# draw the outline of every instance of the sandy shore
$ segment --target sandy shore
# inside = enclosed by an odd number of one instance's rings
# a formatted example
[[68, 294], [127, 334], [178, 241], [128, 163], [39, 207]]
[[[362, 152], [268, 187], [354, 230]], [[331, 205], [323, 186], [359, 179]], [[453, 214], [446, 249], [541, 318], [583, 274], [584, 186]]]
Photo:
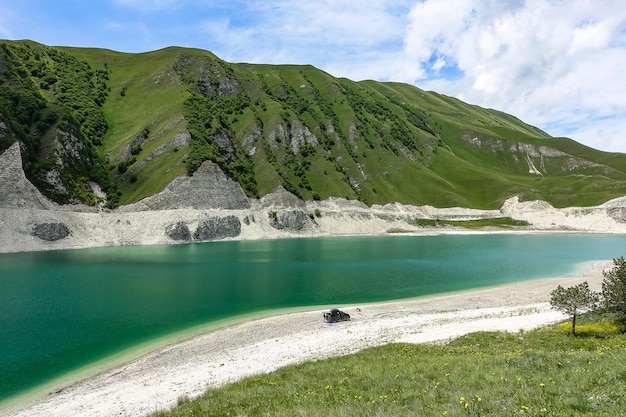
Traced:
[[565, 315], [550, 309], [549, 292], [558, 285], [569, 286], [588, 281], [593, 290], [600, 290], [603, 277], [602, 271], [612, 267], [611, 260], [586, 264], [576, 273], [569, 276], [538, 280], [458, 293], [380, 304], [338, 306], [353, 316], [350, 322], [327, 324], [322, 321], [322, 309], [254, 319], [217, 329], [154, 352], [48, 395], [36, 403], [6, 410], [11, 416], [139, 416], [173, 406], [180, 396], [194, 397], [211, 387], [216, 387], [256, 374], [270, 372], [286, 365], [355, 352], [364, 348], [395, 342], [421, 343], [445, 341], [467, 333], [483, 330], [498, 330], [514, 332], [534, 328], [565, 319]]

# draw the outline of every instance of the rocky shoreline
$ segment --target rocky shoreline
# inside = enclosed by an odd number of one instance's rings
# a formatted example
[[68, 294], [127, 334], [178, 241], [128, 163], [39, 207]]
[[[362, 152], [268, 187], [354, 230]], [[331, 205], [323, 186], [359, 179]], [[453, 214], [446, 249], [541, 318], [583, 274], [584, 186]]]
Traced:
[[240, 240], [349, 235], [382, 235], [391, 231], [416, 234], [457, 233], [464, 229], [448, 227], [419, 227], [415, 220], [465, 220], [490, 219], [506, 217], [527, 222], [528, 226], [513, 229], [530, 232], [545, 231], [549, 232], [626, 233], [626, 197], [615, 199], [598, 206], [557, 209], [542, 201], [519, 201], [517, 196], [510, 197], [499, 210], [483, 210], [463, 208], [437, 208], [429, 206], [414, 206], [397, 203], [369, 207], [358, 201], [335, 198], [319, 201], [303, 201], [281, 187], [259, 199], [249, 199], [236, 182], [226, 177], [216, 164], [206, 161], [192, 177], [179, 176], [161, 192], [138, 202], [112, 210], [78, 205], [60, 206], [46, 199], [25, 177], [18, 143], [0, 155], [0, 253], [128, 245], [157, 245], [233, 239]]

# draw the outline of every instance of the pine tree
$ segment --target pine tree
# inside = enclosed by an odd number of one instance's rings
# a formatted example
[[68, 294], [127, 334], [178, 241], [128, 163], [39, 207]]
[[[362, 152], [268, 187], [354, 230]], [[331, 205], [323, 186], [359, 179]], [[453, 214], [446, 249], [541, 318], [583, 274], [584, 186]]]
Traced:
[[609, 313], [614, 314], [623, 332], [626, 331], [626, 261], [623, 256], [613, 260], [614, 267], [610, 271], [603, 271], [604, 277], [602, 288], [603, 306], [605, 311]]
[[576, 321], [579, 314], [585, 311], [594, 309], [597, 304], [599, 296], [596, 292], [590, 290], [588, 283], [586, 281], [582, 283], [571, 287], [565, 288], [560, 285], [554, 290], [551, 293], [550, 303], [552, 308], [563, 312], [571, 317], [572, 323], [572, 335], [576, 336]]

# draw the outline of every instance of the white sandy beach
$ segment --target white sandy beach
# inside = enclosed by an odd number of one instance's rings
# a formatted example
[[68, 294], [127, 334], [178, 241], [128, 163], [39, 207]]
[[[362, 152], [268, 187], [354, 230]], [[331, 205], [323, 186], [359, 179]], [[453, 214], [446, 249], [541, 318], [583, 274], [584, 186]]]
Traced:
[[587, 280], [592, 288], [599, 291], [603, 277], [602, 271], [612, 267], [611, 260], [585, 264], [580, 271], [570, 276], [546, 279], [457, 293], [382, 304], [338, 306], [353, 316], [350, 322], [327, 324], [322, 321], [322, 309], [278, 315], [250, 320], [213, 330], [149, 354], [40, 398], [28, 405], [23, 403], [6, 412], [15, 417], [52, 416], [141, 416], [157, 410], [172, 407], [181, 396], [195, 397], [210, 387], [217, 387], [252, 375], [270, 372], [287, 365], [355, 352], [364, 348], [395, 342], [421, 343], [443, 342], [467, 333], [485, 330], [499, 330], [513, 332], [535, 328], [566, 319], [564, 315], [551, 309], [548, 302], [550, 291], [558, 285], [571, 286]]

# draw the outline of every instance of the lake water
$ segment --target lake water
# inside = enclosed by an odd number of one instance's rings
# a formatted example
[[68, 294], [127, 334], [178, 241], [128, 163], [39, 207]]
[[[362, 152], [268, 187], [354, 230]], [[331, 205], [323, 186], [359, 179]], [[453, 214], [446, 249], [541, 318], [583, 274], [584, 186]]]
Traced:
[[626, 235], [495, 235], [392, 236], [378, 237], [322, 238], [216, 242], [190, 245], [103, 248], [0, 255], [0, 401], [137, 345], [192, 328], [243, 315], [288, 308], [314, 306], [323, 309], [350, 304], [403, 299], [433, 294], [569, 274], [582, 262], [620, 257], [626, 253]]

